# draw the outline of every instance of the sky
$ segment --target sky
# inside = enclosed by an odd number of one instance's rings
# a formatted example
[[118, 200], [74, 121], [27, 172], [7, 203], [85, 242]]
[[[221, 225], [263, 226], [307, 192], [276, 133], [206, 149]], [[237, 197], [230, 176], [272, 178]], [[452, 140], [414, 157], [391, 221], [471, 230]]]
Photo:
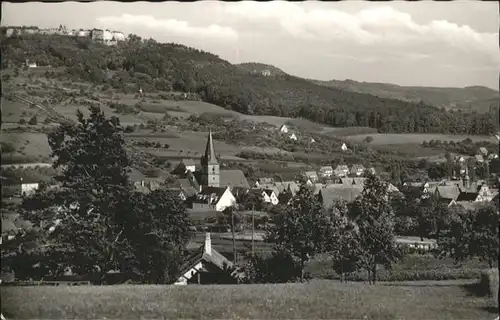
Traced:
[[455, 87], [482, 85], [498, 90], [500, 64], [499, 35], [499, 4], [495, 1], [463, 1], [441, 2], [430, 1], [408, 2], [401, 1], [381, 2], [348, 1], [332, 2], [286, 2], [282, 1], [262, 2], [243, 1], [233, 2], [202, 1], [189, 3], [175, 2], [137, 2], [127, 3], [102, 1], [89, 3], [70, 2], [58, 3], [2, 3], [2, 26], [35, 25], [41, 28], [57, 27], [61, 24], [74, 29], [100, 28], [132, 33], [161, 42], [175, 42], [211, 52], [232, 63], [255, 62], [273, 65], [292, 75], [319, 80], [349, 80], [392, 83], [400, 85]]

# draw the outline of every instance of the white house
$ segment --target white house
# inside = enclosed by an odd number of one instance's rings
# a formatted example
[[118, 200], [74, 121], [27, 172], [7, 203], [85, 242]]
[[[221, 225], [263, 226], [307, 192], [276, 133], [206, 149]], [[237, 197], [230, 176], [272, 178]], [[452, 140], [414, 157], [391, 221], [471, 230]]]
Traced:
[[324, 177], [331, 177], [333, 174], [333, 168], [330, 166], [322, 166], [319, 171], [321, 176]]
[[344, 177], [348, 175], [349, 173], [349, 169], [347, 165], [339, 165], [335, 168], [334, 172], [336, 176], [340, 177]]
[[178, 166], [178, 168], [179, 170], [184, 172], [185, 173], [188, 171], [190, 171], [194, 173], [196, 170], [196, 165], [193, 159], [182, 159]]
[[296, 141], [297, 139], [296, 135], [293, 133], [292, 133], [289, 138], [292, 140]]
[[314, 138], [311, 138], [310, 141], [310, 143], [315, 143], [316, 142]]
[[35, 192], [39, 187], [39, 183], [22, 183], [21, 186], [21, 194], [24, 195], [29, 195], [35, 193]]
[[316, 183], [314, 182], [318, 181], [318, 176], [316, 171], [307, 171], [304, 173], [304, 177], [309, 180], [313, 183]]
[[201, 192], [197, 194], [195, 199], [194, 199], [192, 208], [198, 210], [207, 210], [223, 211], [227, 208], [236, 204], [236, 200], [234, 196], [231, 192], [229, 187], [209, 187], [203, 186]]
[[278, 197], [274, 191], [275, 190], [269, 189], [264, 189], [262, 193], [264, 203], [270, 203], [274, 205], [277, 205], [279, 202]]
[[279, 130], [280, 132], [284, 133], [288, 133], [288, 127], [286, 125], [282, 125]]
[[344, 152], [348, 150], [348, 148], [345, 143], [343, 143], [340, 149], [342, 150], [340, 151], [344, 151]]
[[365, 171], [365, 167], [362, 165], [358, 164], [354, 164], [351, 169], [351, 174], [355, 176], [359, 176], [363, 175]]

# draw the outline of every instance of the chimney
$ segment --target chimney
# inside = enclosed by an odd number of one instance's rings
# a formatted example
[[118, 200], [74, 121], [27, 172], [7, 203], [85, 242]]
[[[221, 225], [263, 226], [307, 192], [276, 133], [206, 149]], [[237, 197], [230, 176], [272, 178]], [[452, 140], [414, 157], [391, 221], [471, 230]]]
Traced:
[[204, 250], [208, 255], [211, 255], [211, 239], [210, 234], [208, 231], [206, 234]]

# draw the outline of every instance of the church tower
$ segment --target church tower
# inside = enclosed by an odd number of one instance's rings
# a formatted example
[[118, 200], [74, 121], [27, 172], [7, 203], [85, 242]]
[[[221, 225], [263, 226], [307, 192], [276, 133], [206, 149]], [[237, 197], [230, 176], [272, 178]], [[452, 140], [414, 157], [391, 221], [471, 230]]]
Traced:
[[219, 163], [216, 157], [211, 131], [209, 131], [208, 139], [206, 145], [205, 154], [201, 158], [202, 175], [201, 180], [203, 186], [218, 187], [220, 186], [220, 168]]

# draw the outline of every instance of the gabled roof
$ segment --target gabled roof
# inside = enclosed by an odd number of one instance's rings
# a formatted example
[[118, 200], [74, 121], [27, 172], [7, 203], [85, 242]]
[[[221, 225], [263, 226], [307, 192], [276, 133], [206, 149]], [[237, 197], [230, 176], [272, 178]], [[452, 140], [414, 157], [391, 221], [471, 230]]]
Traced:
[[210, 187], [204, 186], [201, 191], [201, 192], [196, 195], [196, 199], [194, 199], [195, 204], [196, 203], [207, 203], [213, 205], [217, 204], [218, 202], [225, 192], [227, 188], [217, 187]]
[[261, 178], [258, 178], [257, 181], [259, 184], [268, 183], [273, 183], [273, 178], [265, 177]]
[[457, 202], [468, 201], [475, 201], [478, 196], [478, 193], [476, 192], [460, 192], [456, 200]]
[[270, 189], [264, 189], [263, 192], [265, 192], [270, 198], [274, 192], [274, 190]]
[[280, 194], [285, 191], [289, 189], [290, 189], [293, 194], [297, 193], [300, 189], [300, 186], [294, 181], [283, 181], [281, 182], [275, 182], [274, 186], [275, 186]]
[[457, 199], [460, 193], [460, 189], [455, 185], [446, 185], [444, 186], [436, 186], [436, 187], [435, 191], [439, 193], [440, 198], [449, 199]]
[[238, 187], [250, 189], [250, 186], [244, 174], [241, 170], [221, 170], [220, 173], [220, 185], [223, 186]]
[[202, 245], [187, 258], [185, 263], [179, 268], [180, 272], [179, 275], [183, 275], [185, 273], [190, 269], [197, 264], [202, 261], [213, 264], [221, 270], [225, 270], [225, 266], [230, 268], [233, 267], [233, 263], [217, 251], [211, 247], [211, 254], [208, 254], [205, 249], [205, 245]]
[[180, 183], [180, 187], [185, 193], [186, 197], [190, 197], [198, 193], [198, 190], [193, 187], [188, 179], [178, 179], [179, 185]]
[[365, 167], [363, 165], [359, 164], [354, 164], [351, 169], [352, 171], [357, 170], [355, 171], [360, 170], [365, 170]]
[[344, 201], [351, 202], [355, 200], [359, 196], [362, 194], [363, 188], [358, 186], [353, 185], [353, 186], [336, 185], [335, 187], [323, 188], [319, 192], [323, 200], [323, 205], [326, 207], [330, 207], [334, 201], [342, 200]]
[[479, 208], [485, 204], [478, 202], [461, 201], [457, 201], [456, 200], [455, 205], [462, 206], [464, 209], [469, 210], [475, 210]]
[[349, 171], [349, 169], [347, 165], [338, 165], [335, 169], [335, 171]]
[[322, 166], [320, 169], [320, 171], [333, 171], [333, 170], [332, 166]]
[[366, 178], [362, 177], [358, 177], [352, 178], [348, 177], [344, 177], [342, 178], [341, 179], [341, 183], [344, 185], [351, 185], [364, 186], [364, 184], [366, 180]]
[[307, 171], [303, 174], [309, 177], [312, 176], [317, 176], [317, 172], [315, 171]]

